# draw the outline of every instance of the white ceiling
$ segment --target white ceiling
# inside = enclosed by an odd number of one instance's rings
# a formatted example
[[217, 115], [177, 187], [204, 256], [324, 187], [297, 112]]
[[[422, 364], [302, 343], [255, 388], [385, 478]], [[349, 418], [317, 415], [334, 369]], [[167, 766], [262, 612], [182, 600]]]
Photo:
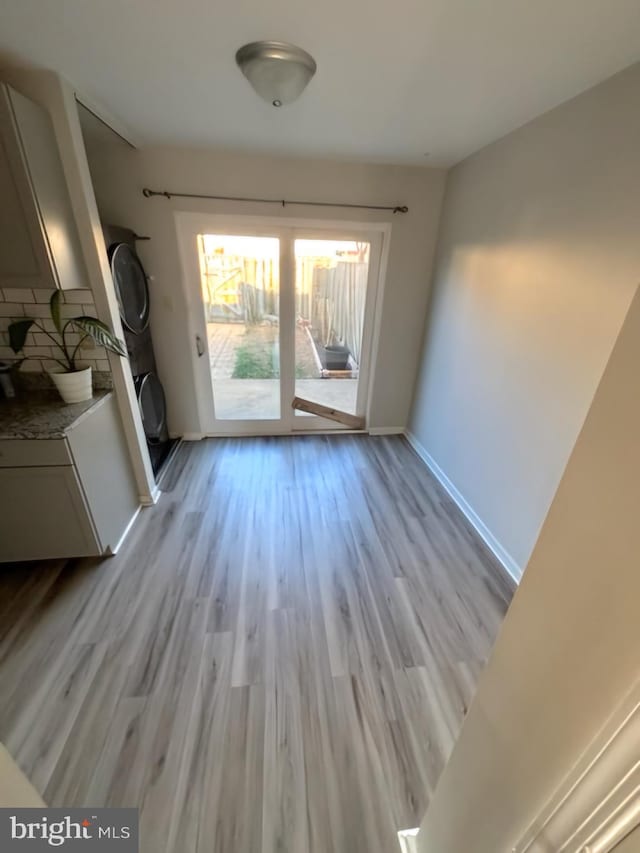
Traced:
[[[233, 147], [249, 150], [406, 164], [449, 165], [541, 113], [640, 59], [640, 0], [327, 0], [315, 3], [298, 0], [60, 0], [0, 0], [0, 51], [64, 73], [80, 90], [115, 116], [143, 143]], [[261, 101], [235, 66], [234, 53], [241, 44], [262, 38], [292, 41], [311, 52], [318, 64], [318, 73], [297, 103], [278, 110]]]

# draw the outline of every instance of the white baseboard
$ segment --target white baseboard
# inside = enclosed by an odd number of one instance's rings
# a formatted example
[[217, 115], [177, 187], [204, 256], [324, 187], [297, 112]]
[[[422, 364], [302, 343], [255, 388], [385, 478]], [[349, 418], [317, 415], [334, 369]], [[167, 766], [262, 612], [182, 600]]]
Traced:
[[139, 496], [139, 499], [142, 506], [151, 506], [156, 504], [160, 497], [161, 491], [158, 485], [156, 484], [150, 496]]
[[133, 515], [122, 534], [118, 542], [115, 547], [110, 549], [110, 553], [114, 555], [116, 554], [124, 542], [126, 538], [134, 524], [142, 508], [142, 505], [139, 505], [135, 511]]
[[368, 431], [370, 435], [377, 436], [381, 435], [385, 435], [404, 434], [406, 430], [402, 427], [371, 427]]
[[410, 431], [405, 430], [405, 436], [412, 447], [446, 491], [480, 536], [513, 581], [518, 585], [522, 577], [523, 569], [506, 550], [485, 524], [419, 441]]
[[185, 441], [201, 441], [204, 437], [204, 433], [191, 433], [187, 432], [189, 433], [185, 433], [180, 437]]
[[401, 830], [397, 832], [401, 853], [418, 853], [417, 837], [419, 832], [419, 828], [413, 828], [415, 829]]

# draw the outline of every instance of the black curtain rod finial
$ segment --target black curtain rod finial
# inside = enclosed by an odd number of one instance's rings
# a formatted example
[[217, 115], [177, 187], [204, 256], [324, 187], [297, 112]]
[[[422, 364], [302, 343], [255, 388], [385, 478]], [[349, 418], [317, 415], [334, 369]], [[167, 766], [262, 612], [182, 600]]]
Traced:
[[145, 198], [149, 198], [157, 196], [161, 196], [171, 200], [172, 194], [166, 191], [155, 191], [149, 188], [144, 187], [142, 193]]

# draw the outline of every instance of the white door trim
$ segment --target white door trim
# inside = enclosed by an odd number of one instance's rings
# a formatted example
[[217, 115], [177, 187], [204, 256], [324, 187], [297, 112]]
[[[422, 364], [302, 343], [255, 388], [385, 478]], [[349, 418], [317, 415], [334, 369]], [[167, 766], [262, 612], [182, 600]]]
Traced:
[[[349, 233], [366, 235], [371, 242], [370, 264], [371, 284], [365, 308], [363, 350], [368, 355], [358, 386], [358, 404], [364, 411], [360, 412], [369, 423], [371, 399], [378, 354], [381, 317], [391, 231], [391, 223], [228, 214], [200, 212], [183, 210], [174, 212], [174, 217], [182, 270], [182, 289], [187, 308], [191, 358], [197, 397], [198, 425], [190, 432], [195, 436], [230, 435], [229, 429], [215, 420], [215, 406], [210, 374], [206, 324], [199, 289], [189, 283], [200, 279], [195, 240], [197, 233], [239, 234], [245, 229], [256, 236], [291, 237], [313, 237], [349, 239]], [[336, 424], [322, 418], [310, 417], [294, 421], [294, 411], [288, 412], [294, 378], [285, 374], [281, 379], [281, 419], [276, 421], [247, 420], [233, 422], [233, 435], [282, 434], [303, 431], [336, 430]], [[288, 327], [293, 318], [294, 303], [288, 304], [287, 296], [281, 293], [282, 320], [280, 334], [289, 334]], [[197, 335], [205, 343], [204, 356], [198, 356], [195, 343]], [[283, 265], [293, 263], [282, 250], [280, 262], [283, 275]]]
[[610, 853], [628, 835], [640, 825], [640, 680], [616, 709], [547, 804], [513, 849], [513, 853], [546, 853], [551, 850], [561, 853]]

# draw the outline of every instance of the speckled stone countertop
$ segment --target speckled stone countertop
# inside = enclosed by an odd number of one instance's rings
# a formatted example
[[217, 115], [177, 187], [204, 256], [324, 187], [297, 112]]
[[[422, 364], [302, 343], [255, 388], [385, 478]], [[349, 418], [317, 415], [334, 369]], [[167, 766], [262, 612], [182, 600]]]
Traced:
[[0, 398], [0, 440], [11, 439], [61, 439], [82, 419], [103, 402], [113, 392], [109, 390], [94, 390], [94, 395], [92, 399], [81, 403], [65, 404], [56, 391], [19, 391], [14, 399]]

